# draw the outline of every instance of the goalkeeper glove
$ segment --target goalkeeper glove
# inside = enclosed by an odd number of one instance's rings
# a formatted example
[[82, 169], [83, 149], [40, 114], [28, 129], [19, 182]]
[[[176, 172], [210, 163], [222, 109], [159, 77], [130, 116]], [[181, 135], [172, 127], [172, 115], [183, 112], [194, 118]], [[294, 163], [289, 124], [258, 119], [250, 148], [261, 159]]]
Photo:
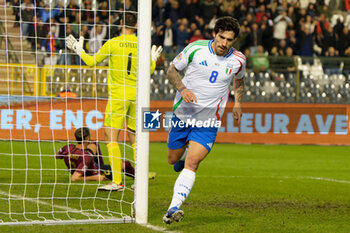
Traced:
[[84, 37], [82, 36], [81, 35], [78, 42], [74, 37], [75, 36], [70, 35], [69, 36], [65, 38], [66, 42], [67, 49], [68, 48], [72, 50], [79, 55], [80, 53], [80, 52], [84, 51], [83, 46], [84, 41]]
[[151, 49], [152, 60], [156, 62], [160, 56], [163, 49], [162, 46], [159, 46], [158, 49], [156, 45], [153, 45]]

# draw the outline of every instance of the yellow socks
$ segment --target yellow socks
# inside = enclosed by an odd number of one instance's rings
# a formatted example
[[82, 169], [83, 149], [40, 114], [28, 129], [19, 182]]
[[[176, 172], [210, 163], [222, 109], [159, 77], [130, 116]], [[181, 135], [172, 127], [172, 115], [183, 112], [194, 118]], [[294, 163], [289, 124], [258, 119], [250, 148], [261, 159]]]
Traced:
[[113, 177], [113, 181], [114, 183], [120, 185], [118, 184], [122, 183], [121, 163], [121, 154], [120, 149], [118, 143], [112, 142], [114, 143], [108, 143], [107, 145], [109, 156], [109, 163], [110, 161]]

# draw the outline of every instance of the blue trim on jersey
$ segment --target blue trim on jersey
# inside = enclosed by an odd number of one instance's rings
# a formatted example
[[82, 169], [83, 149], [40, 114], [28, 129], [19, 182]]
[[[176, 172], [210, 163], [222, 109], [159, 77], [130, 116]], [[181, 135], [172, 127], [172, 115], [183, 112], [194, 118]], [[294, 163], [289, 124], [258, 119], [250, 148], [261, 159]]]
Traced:
[[229, 51], [224, 57], [227, 58], [232, 55], [234, 50], [233, 50], [232, 46]]
[[210, 40], [208, 44], [208, 48], [210, 52], [211, 53], [215, 55], [214, 50], [213, 52], [212, 46], [213, 40]]

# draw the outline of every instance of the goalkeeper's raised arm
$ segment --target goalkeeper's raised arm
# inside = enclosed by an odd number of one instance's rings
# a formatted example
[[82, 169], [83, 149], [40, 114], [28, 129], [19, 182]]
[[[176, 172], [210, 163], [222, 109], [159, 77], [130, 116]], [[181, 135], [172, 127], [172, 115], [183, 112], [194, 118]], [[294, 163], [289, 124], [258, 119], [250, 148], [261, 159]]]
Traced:
[[[122, 66], [122, 64], [127, 64], [131, 62], [131, 66], [127, 65], [129, 66], [124, 70], [131, 72], [132, 67], [136, 73], [136, 61], [137, 39], [134, 35], [135, 29], [131, 28], [123, 28], [123, 29], [122, 36], [112, 38], [105, 43], [98, 52], [91, 56], [85, 52], [84, 48], [84, 37], [80, 36], [79, 40], [76, 40], [73, 35], [69, 35], [66, 39], [66, 46], [80, 56], [83, 61], [89, 66], [94, 66], [102, 62], [108, 57], [110, 57], [110, 67], [112, 70], [114, 66]], [[162, 46], [157, 47], [153, 44], [151, 51], [151, 74], [155, 69], [157, 60], [161, 54], [162, 50]], [[133, 37], [128, 38], [124, 35], [133, 35]], [[123, 60], [127, 60], [126, 63], [123, 63]]]

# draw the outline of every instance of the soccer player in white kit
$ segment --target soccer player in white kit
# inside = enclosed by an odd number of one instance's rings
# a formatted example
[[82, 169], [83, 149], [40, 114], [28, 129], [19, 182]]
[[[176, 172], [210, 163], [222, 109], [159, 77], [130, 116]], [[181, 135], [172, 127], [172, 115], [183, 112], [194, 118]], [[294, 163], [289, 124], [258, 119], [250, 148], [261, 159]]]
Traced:
[[[240, 32], [240, 26], [237, 20], [231, 17], [223, 17], [217, 19], [213, 34], [214, 40], [202, 40], [196, 41], [190, 44], [174, 59], [167, 72], [167, 77], [177, 90], [173, 108], [174, 114], [172, 120], [173, 124], [168, 136], [168, 160], [169, 164], [175, 164], [186, 154], [184, 166], [175, 183], [171, 204], [163, 218], [163, 222], [169, 224], [175, 221], [181, 221], [184, 215], [184, 211], [180, 207], [188, 196], [195, 180], [195, 174], [200, 162], [208, 155], [215, 141], [217, 133], [217, 127], [209, 126], [199, 128], [200, 124], [189, 125], [185, 122], [193, 122], [209, 120], [214, 121], [219, 121], [224, 111], [225, 106], [228, 99], [230, 85], [233, 79], [235, 98], [235, 102], [233, 110], [234, 117], [239, 123], [242, 113], [241, 108], [242, 98], [244, 90], [244, 82], [243, 78], [245, 73], [246, 60], [244, 55], [232, 47], [233, 42], [237, 39]], [[179, 72], [185, 69], [185, 74], [183, 78]], [[182, 121], [185, 124], [178, 124]]]

